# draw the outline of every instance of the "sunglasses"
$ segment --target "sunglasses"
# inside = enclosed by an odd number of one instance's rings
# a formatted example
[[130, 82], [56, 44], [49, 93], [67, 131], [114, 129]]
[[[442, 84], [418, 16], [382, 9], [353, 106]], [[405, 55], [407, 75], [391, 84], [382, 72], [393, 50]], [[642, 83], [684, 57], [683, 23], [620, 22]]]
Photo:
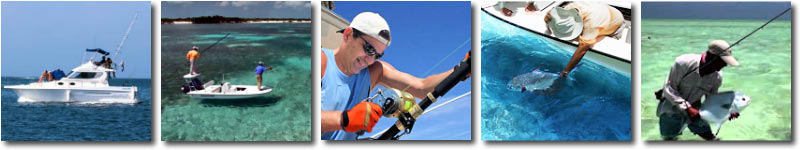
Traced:
[[364, 42], [363, 48], [366, 54], [368, 54], [368, 56], [375, 56], [375, 59], [380, 59], [383, 55], [383, 53], [377, 53], [377, 50], [368, 42], [362, 37], [361, 38]]

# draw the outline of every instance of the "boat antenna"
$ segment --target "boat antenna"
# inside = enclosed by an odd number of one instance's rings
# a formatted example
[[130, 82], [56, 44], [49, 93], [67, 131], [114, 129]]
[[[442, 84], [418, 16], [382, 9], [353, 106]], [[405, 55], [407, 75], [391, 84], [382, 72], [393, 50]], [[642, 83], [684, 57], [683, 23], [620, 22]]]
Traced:
[[726, 51], [734, 46], [739, 44], [742, 41], [753, 34], [754, 33], [758, 31], [767, 25], [771, 22], [773, 21], [787, 12], [791, 10], [791, 8], [788, 8], [776, 16], [771, 19], [767, 22], [761, 26], [757, 28], [737, 41], [731, 45], [726, 49]]
[[121, 51], [121, 48], [124, 44], [132, 28], [135, 23], [135, 21], [138, 16], [138, 11], [134, 16], [125, 33], [122, 40], [117, 49], [114, 55], [114, 60], [116, 60], [119, 55]]

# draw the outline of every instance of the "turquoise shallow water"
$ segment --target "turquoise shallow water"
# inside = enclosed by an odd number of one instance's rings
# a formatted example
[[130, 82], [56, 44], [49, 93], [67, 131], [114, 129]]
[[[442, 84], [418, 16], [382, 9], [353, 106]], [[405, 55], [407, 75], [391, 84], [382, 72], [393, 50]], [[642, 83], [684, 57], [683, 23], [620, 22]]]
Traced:
[[[162, 140], [169, 141], [309, 141], [311, 136], [311, 45], [311, 23], [296, 23], [294, 24], [240, 24], [162, 25], [162, 98], [161, 102]], [[268, 66], [272, 66], [274, 70], [265, 72], [263, 76], [263, 84], [274, 88], [272, 92], [263, 97], [239, 100], [210, 100], [190, 99], [178, 89], [185, 83], [182, 78], [188, 71], [188, 62], [185, 58], [185, 54], [194, 44], [201, 49], [201, 56], [198, 60], [197, 69], [204, 81], [214, 80], [218, 83], [222, 80], [235, 84], [256, 85], [256, 79], [253, 71], [258, 61], [263, 61]], [[230, 32], [228, 37], [212, 48], [205, 49]]]
[[[753, 101], [741, 115], [739, 119], [724, 124], [719, 134], [720, 138], [724, 140], [791, 140], [791, 22], [778, 20], [771, 23], [745, 40], [734, 48], [733, 53], [742, 66], [738, 67], [727, 67], [723, 69], [723, 83], [719, 91], [740, 91], [751, 97]], [[662, 20], [644, 19], [642, 23], [641, 48], [642, 128], [642, 136], [644, 140], [660, 140], [657, 115], [655, 114], [657, 103], [652, 92], [662, 87], [667, 74], [676, 57], [682, 54], [694, 53], [698, 54], [704, 52], [709, 42], [716, 39], [725, 40], [732, 44], [740, 38], [766, 22], [766, 20]], [[680, 139], [685, 140], [702, 140], [686, 129]]]

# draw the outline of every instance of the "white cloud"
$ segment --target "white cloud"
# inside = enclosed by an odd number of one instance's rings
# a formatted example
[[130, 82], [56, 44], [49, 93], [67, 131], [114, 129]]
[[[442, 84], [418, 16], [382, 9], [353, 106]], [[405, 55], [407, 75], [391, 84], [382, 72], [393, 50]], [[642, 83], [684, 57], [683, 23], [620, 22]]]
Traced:
[[232, 1], [231, 4], [236, 7], [245, 7], [253, 5], [256, 5], [262, 2], [248, 1]]
[[230, 6], [235, 7], [240, 7], [246, 10], [251, 6], [255, 5], [262, 4], [262, 2], [254, 1], [222, 1], [221, 3], [220, 1], [218, 5], [224, 7]]
[[163, 1], [163, 2], [175, 4], [189, 4], [193, 2], [191, 1]]
[[220, 6], [226, 7], [224, 6], [229, 6], [230, 5], [230, 1], [223, 1], [218, 4]]
[[276, 7], [281, 8], [285, 8], [283, 7], [290, 8], [305, 7], [309, 7], [311, 6], [310, 2], [304, 1], [277, 1], [276, 3]]

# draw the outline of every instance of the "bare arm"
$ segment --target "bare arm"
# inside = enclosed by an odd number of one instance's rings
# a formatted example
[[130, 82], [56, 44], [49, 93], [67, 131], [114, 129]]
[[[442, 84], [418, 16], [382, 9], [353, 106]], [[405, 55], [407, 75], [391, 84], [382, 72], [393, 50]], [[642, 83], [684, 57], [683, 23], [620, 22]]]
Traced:
[[591, 45], [583, 42], [579, 42], [579, 45], [577, 50], [573, 53], [572, 57], [569, 62], [561, 73], [561, 77], [565, 77], [581, 60], [582, 58], [591, 47]]
[[341, 119], [342, 112], [340, 111], [321, 111], [321, 131], [324, 132], [329, 132], [338, 130], [342, 130], [341, 123]]
[[327, 55], [323, 52], [321, 52], [321, 73], [320, 71], [321, 77], [324, 77], [325, 75], [326, 70], [327, 66]]
[[[414, 96], [418, 98], [424, 99], [428, 93], [432, 92], [437, 85], [444, 80], [447, 76], [454, 71], [451, 69], [441, 73], [429, 76], [423, 79], [415, 77], [407, 73], [396, 70], [394, 67], [387, 63], [382, 61], [377, 61], [374, 65], [370, 66], [371, 74], [375, 75], [372, 84], [373, 88], [376, 84], [380, 84], [388, 87], [395, 88], [400, 90], [404, 90], [410, 93]], [[404, 88], [409, 87], [406, 89]]]

